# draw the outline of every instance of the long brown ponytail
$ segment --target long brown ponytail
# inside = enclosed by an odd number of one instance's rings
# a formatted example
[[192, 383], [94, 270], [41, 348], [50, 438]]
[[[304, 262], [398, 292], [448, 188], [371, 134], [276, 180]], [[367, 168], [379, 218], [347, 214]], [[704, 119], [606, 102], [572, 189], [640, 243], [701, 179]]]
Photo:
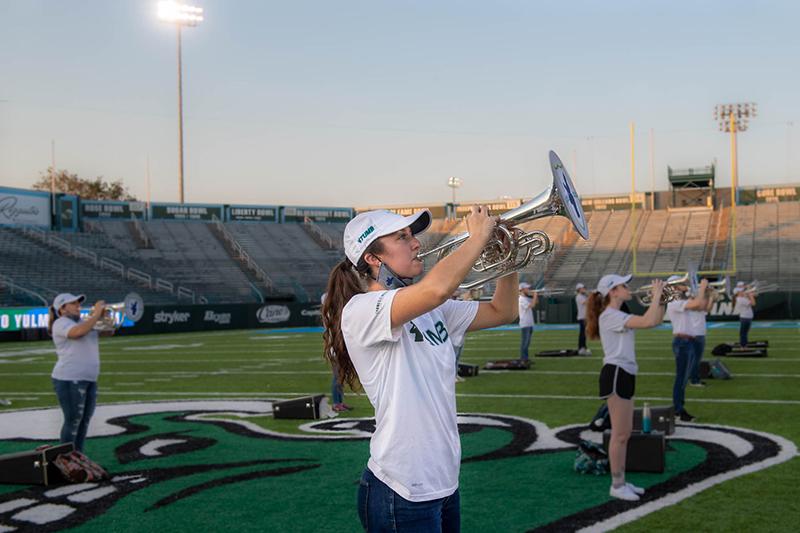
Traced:
[[58, 314], [53, 306], [49, 306], [48, 309], [49, 317], [47, 331], [49, 336], [52, 337], [52, 328], [55, 321], [58, 317]]
[[[325, 298], [322, 307], [322, 312], [324, 352], [323, 356], [334, 368], [339, 384], [347, 384], [353, 391], [361, 389], [359, 380], [346, 346], [341, 328], [342, 310], [352, 297], [366, 291], [366, 282], [370, 273], [369, 266], [362, 258], [355, 268], [349, 259], [344, 259], [333, 268], [328, 280]], [[365, 253], [379, 254], [383, 251], [382, 239], [377, 239], [368, 248]]]
[[610, 296], [606, 295], [604, 298], [598, 291], [592, 291], [587, 301], [586, 316], [586, 332], [588, 337], [593, 340], [596, 340], [600, 338], [599, 331], [599, 317], [608, 305], [610, 301]]

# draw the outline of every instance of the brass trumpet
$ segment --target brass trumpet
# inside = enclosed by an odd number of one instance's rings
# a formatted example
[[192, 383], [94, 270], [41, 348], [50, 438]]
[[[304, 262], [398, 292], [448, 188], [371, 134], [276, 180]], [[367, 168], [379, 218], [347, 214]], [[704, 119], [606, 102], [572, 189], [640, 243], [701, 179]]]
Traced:
[[[554, 152], [550, 150], [549, 155], [553, 181], [550, 187], [529, 201], [501, 215], [493, 236], [484, 248], [479, 258], [473, 266], [473, 271], [488, 274], [475, 281], [460, 284], [459, 289], [466, 290], [480, 287], [490, 281], [522, 269], [537, 256], [550, 254], [553, 249], [553, 243], [545, 232], [537, 230], [526, 232], [515, 226], [535, 219], [553, 216], [563, 216], [569, 219], [580, 236], [584, 239], [589, 238], [588, 228], [579, 197], [569, 176], [561, 161]], [[439, 261], [469, 238], [469, 233], [465, 232], [419, 255], [420, 260], [434, 253]]]
[[[665, 282], [664, 288], [660, 300], [660, 305], [665, 305], [672, 301], [685, 298], [684, 291], [677, 290], [679, 286], [690, 286], [690, 277], [688, 273], [681, 277], [671, 282]], [[642, 306], [649, 306], [652, 302], [652, 293], [653, 284], [648, 284], [642, 286], [635, 290], [632, 294]]]
[[94, 325], [93, 330], [101, 332], [116, 331], [123, 323], [126, 317], [135, 323], [142, 317], [144, 310], [144, 304], [142, 299], [137, 293], [129, 293], [122, 302], [110, 304], [106, 304], [102, 316]]

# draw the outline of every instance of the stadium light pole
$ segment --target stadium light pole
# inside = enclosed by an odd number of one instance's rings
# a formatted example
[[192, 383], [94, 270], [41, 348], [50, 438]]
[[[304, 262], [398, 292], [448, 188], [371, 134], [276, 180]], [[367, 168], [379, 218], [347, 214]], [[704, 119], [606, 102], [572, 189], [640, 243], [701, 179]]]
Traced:
[[173, 1], [161, 1], [158, 5], [158, 18], [163, 21], [174, 24], [176, 28], [177, 38], [177, 67], [178, 89], [178, 121], [179, 151], [178, 155], [179, 161], [179, 203], [184, 204], [184, 158], [183, 125], [182, 80], [182, 52], [181, 37], [182, 27], [194, 27], [203, 21], [203, 8], [192, 6]]
[[456, 189], [460, 187], [463, 183], [462, 179], [454, 176], [448, 178], [447, 186], [451, 188], [452, 192], [453, 217], [453, 218], [457, 218], [456, 213], [455, 201], [456, 199], [455, 195]]
[[721, 104], [715, 105], [714, 114], [714, 119], [718, 122], [720, 131], [730, 133], [731, 141], [731, 169], [733, 193], [732, 196], [732, 202], [738, 204], [739, 198], [738, 175], [738, 163], [737, 132], [748, 130], [749, 119], [757, 116], [757, 103], [747, 102], [749, 103]]

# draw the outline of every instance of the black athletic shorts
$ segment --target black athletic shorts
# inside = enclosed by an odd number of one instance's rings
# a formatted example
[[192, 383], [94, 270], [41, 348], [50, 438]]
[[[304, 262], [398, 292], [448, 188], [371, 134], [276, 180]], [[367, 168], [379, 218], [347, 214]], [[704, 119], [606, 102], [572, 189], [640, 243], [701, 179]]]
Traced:
[[599, 396], [604, 399], [614, 394], [623, 399], [630, 399], [634, 396], [636, 376], [627, 372], [623, 368], [616, 365], [606, 364], [601, 369], [599, 381]]

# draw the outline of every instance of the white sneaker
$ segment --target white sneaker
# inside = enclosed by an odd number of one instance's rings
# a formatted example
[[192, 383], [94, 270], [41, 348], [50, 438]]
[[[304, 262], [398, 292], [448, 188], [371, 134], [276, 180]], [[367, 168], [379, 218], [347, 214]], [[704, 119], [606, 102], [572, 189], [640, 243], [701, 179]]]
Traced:
[[456, 383], [460, 383], [465, 381], [465, 379], [463, 377], [456, 375], [455, 380]]
[[632, 484], [633, 483], [626, 482], [626, 486], [631, 489], [634, 493], [640, 496], [645, 494], [645, 489]]
[[626, 484], [616, 488], [612, 486], [610, 487], [609, 494], [612, 497], [627, 501], [637, 501], [641, 498], [628, 486], [630, 485]]
[[587, 348], [585, 350], [585, 355], [589, 356], [592, 355], [591, 349]]

